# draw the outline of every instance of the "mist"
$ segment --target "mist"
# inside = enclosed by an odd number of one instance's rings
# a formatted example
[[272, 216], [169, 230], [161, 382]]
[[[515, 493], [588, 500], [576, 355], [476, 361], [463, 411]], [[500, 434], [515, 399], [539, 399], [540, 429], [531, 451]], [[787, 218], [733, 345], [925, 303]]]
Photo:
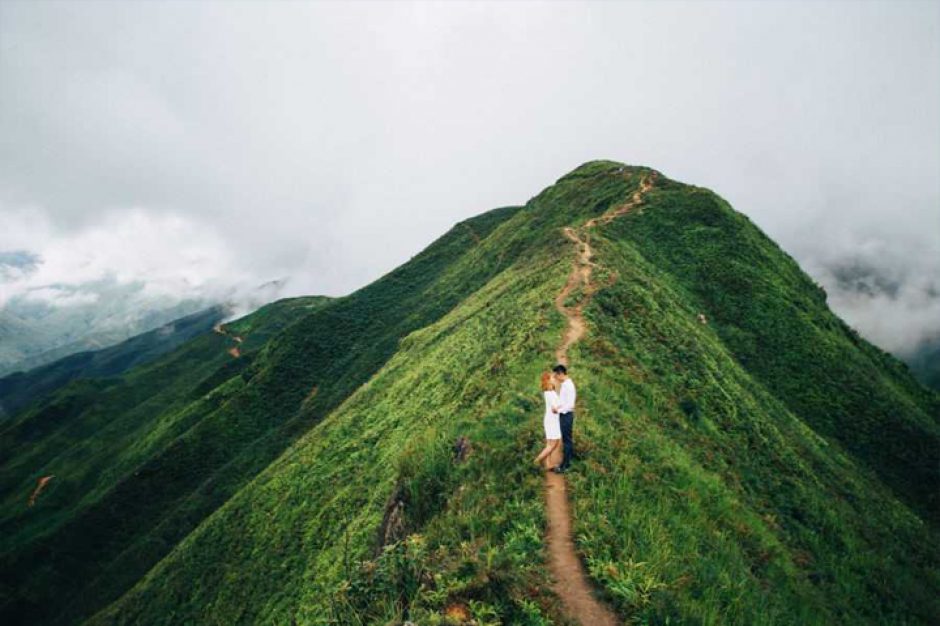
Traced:
[[91, 302], [102, 283], [140, 285], [141, 293], [169, 299], [243, 300], [258, 285], [280, 280], [275, 295], [346, 294], [403, 263], [456, 222], [497, 206], [521, 204], [585, 160], [603, 158], [654, 167], [673, 179], [714, 189], [776, 240], [826, 289], [834, 310], [881, 347], [903, 354], [940, 335], [940, 6], [933, 2], [398, 3], [4, 2], [0, 8], [0, 307], [30, 299], [61, 307]]

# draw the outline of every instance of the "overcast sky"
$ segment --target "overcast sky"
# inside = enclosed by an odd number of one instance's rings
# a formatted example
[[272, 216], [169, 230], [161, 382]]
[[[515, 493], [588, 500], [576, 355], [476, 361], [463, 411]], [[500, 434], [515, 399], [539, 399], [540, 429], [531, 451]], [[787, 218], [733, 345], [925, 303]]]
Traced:
[[[403, 3], [13, 2], [0, 0], [0, 255], [33, 261], [0, 267], [0, 304], [27, 294], [66, 306], [97, 280], [142, 281], [154, 294], [211, 294], [289, 276], [285, 294], [346, 294], [404, 262], [457, 221], [491, 208], [524, 202], [583, 161], [604, 158], [654, 167], [671, 178], [714, 189], [779, 242], [829, 291], [836, 310], [884, 348], [903, 352], [925, 337], [940, 336], [940, 2], [534, 3]], [[870, 292], [839, 288], [833, 274], [853, 264], [871, 268]]]

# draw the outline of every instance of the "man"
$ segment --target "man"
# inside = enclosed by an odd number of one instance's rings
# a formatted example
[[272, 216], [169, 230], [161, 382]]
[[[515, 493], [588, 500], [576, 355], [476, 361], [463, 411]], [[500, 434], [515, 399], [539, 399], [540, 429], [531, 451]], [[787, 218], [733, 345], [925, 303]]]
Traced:
[[573, 439], [572, 435], [576, 394], [575, 386], [572, 380], [567, 375], [567, 368], [562, 364], [558, 364], [553, 369], [556, 381], [560, 384], [559, 403], [553, 412], [558, 413], [563, 443], [563, 459], [561, 464], [551, 470], [557, 473], [564, 473], [569, 469], [571, 460], [573, 456]]

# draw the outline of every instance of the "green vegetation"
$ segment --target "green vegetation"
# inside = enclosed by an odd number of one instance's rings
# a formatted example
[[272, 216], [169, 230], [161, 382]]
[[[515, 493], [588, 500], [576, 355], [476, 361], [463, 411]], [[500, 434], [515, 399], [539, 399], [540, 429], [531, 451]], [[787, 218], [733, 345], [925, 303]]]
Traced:
[[[62, 454], [21, 458], [23, 446], [1, 432], [3, 449], [17, 451], [2, 472], [4, 495], [21, 504], [39, 472], [87, 472], [87, 482], [50, 488], [35, 509], [3, 518], [5, 621], [96, 624], [337, 624], [456, 623], [446, 615], [467, 612], [480, 624], [563, 624], [544, 557], [542, 475], [529, 464], [542, 438], [538, 375], [550, 362], [564, 325], [552, 302], [570, 270], [574, 250], [559, 228], [581, 223], [627, 200], [649, 169], [596, 160], [581, 166], [519, 208], [499, 209], [460, 224], [407, 264], [350, 296], [313, 305], [276, 303], [226, 327], [245, 339], [239, 360], [223, 354], [232, 339], [216, 334], [201, 335], [176, 352], [116, 379], [74, 382], [16, 419], [21, 428], [34, 421], [33, 445]], [[825, 296], [774, 243], [712, 193], [658, 177], [642, 208], [590, 231], [600, 289], [585, 307], [589, 333], [569, 354], [580, 394], [575, 431], [580, 458], [569, 477], [577, 545], [599, 590], [626, 621], [638, 624], [929, 624], [940, 611], [940, 544], [936, 524], [938, 395], [915, 383], [904, 366], [861, 339], [825, 308]], [[164, 410], [147, 412], [146, 386], [166, 379]], [[80, 426], [103, 402], [119, 426]], [[186, 378], [186, 352], [206, 368]], [[464, 460], [452, 448], [461, 436], [471, 443]], [[40, 431], [42, 410], [59, 426]]]
[[[571, 478], [577, 511], [576, 532], [593, 576], [602, 582], [615, 606], [641, 623], [662, 623], [667, 616], [677, 623], [788, 624], [930, 623], [940, 608], [935, 591], [940, 587], [937, 535], [835, 439], [821, 438], [741, 365], [713, 326], [698, 322], [699, 310], [671, 288], [671, 278], [623, 242], [606, 238], [594, 240], [595, 249], [618, 280], [598, 295], [589, 310], [594, 332], [577, 350], [582, 394], [591, 399], [580, 424], [586, 460]], [[653, 199], [646, 215], [633, 217], [637, 222], [652, 216]], [[922, 435], [936, 440], [936, 430]]]
[[[561, 328], [550, 323], [552, 292], [566, 265], [556, 261], [553, 272], [544, 254], [505, 271], [439, 321], [406, 337], [395, 356], [369, 381], [211, 517], [119, 603], [104, 613], [97, 621], [174, 623], [189, 620], [210, 623], [350, 623], [412, 619], [426, 624], [451, 601], [464, 601], [477, 617], [499, 616], [517, 623], [538, 623], [544, 606], [551, 606], [544, 569], [538, 563], [543, 523], [539, 474], [523, 462], [539, 436], [532, 390], [546, 351]], [[387, 534], [404, 540], [382, 548], [380, 539], [384, 512], [399, 499], [404, 503]], [[464, 463], [455, 463], [452, 445], [460, 435], [470, 438], [472, 449]], [[168, 598], [179, 598], [172, 615], [166, 611]], [[249, 564], [275, 564], [274, 570]], [[379, 552], [377, 560], [360, 564]]]
[[[186, 493], [138, 491], [141, 475], [206, 418], [219, 410], [244, 385], [241, 377], [253, 358], [252, 343], [283, 328], [299, 305], [317, 308], [329, 300], [317, 297], [283, 301], [260, 310], [238, 325], [253, 324], [253, 333], [245, 338], [246, 355], [236, 360], [226, 352], [235, 342], [229, 337], [207, 330], [161, 358], [118, 377], [94, 379], [79, 378], [13, 418], [0, 432], [0, 447], [4, 452], [0, 466], [0, 544], [3, 556], [3, 601], [14, 616], [35, 616], [42, 608], [25, 609], [27, 598], [67, 597], [69, 590], [88, 586], [92, 575], [109, 566], [128, 584], [145, 571], [147, 563], [137, 559], [160, 552], [159, 534], [139, 548], [133, 543], [140, 539], [129, 522], [125, 536], [114, 535], [122, 516], [129, 520], [138, 506], [153, 518], [142, 520], [142, 529], [173, 513], [160, 508], [185, 500]], [[152, 349], [149, 333], [120, 346], [89, 354], [88, 362], [105, 366], [118, 360], [142, 358], [131, 348]], [[55, 475], [34, 508], [25, 505], [38, 476]], [[64, 373], [74, 357], [66, 358], [67, 365], [56, 363], [25, 375], [33, 380], [49, 379], [46, 369]], [[85, 598], [107, 589], [99, 580]], [[218, 312], [198, 323], [202, 324], [218, 319]], [[58, 608], [62, 605], [45, 603], [45, 608]]]
[[867, 342], [826, 307], [824, 291], [799, 269], [796, 263], [744, 217], [711, 192], [670, 182], [650, 200], [652, 207], [641, 216], [632, 214], [611, 225], [610, 236], [627, 242], [649, 262], [667, 274], [659, 283], [676, 289], [686, 303], [704, 313], [731, 354], [758, 382], [818, 433], [839, 442], [860, 462], [871, 468], [911, 506], [940, 523], [940, 422], [940, 396], [917, 382], [902, 362]]
[[[4, 489], [17, 504], [11, 509], [13, 531], [3, 540], [0, 574], [1, 614], [28, 623], [55, 619], [68, 624], [119, 596], [205, 518], [374, 373], [394, 352], [400, 337], [435, 320], [479, 286], [504, 261], [504, 254], [463, 264], [462, 274], [446, 270], [477, 246], [477, 240], [514, 212], [515, 208], [496, 209], [458, 225], [408, 263], [352, 295], [332, 300], [299, 316], [260, 349], [250, 353], [251, 336], [244, 336], [246, 352], [237, 361], [225, 354], [233, 339], [219, 334], [197, 337], [192, 348], [204, 355], [175, 352], [149, 366], [150, 372], [133, 371], [109, 385], [115, 406], [100, 397], [98, 388], [83, 388], [62, 412], [62, 398], [74, 390], [66, 386], [24, 420], [33, 424], [66, 423], [70, 433], [78, 428], [76, 446], [99, 449], [104, 465], [87, 463], [88, 473], [99, 479], [95, 494], [85, 491], [87, 481], [71, 486], [69, 458], [84, 456], [54, 442], [38, 445], [56, 459], [41, 465], [14, 460], [16, 468], [2, 470]], [[56, 474], [55, 484], [35, 508], [23, 510], [34, 480], [43, 474]], [[178, 398], [165, 414], [140, 416], [136, 408], [144, 402], [159, 409], [169, 402], [152, 394], [163, 387]], [[134, 469], [109, 464], [110, 446], [134, 446]], [[4, 450], [23, 449], [22, 427], [17, 433], [2, 433]], [[163, 434], [165, 421], [181, 426], [148, 446], [147, 428]], [[206, 354], [217, 355], [226, 365], [202, 371]], [[198, 364], [186, 376], [185, 359]], [[94, 425], [107, 421], [109, 430], [98, 432]], [[94, 411], [98, 418], [89, 420], [85, 411]], [[241, 324], [233, 324], [233, 332], [242, 332]], [[129, 433], [136, 423], [142, 432]]]

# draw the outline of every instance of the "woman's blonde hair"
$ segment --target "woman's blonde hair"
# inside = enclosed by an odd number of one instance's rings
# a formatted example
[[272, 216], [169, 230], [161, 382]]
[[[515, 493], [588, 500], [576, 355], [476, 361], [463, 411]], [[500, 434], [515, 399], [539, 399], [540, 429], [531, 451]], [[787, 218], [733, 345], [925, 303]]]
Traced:
[[545, 391], [554, 389], [552, 382], [552, 376], [551, 372], [543, 372], [541, 376], [540, 386], [542, 391]]

